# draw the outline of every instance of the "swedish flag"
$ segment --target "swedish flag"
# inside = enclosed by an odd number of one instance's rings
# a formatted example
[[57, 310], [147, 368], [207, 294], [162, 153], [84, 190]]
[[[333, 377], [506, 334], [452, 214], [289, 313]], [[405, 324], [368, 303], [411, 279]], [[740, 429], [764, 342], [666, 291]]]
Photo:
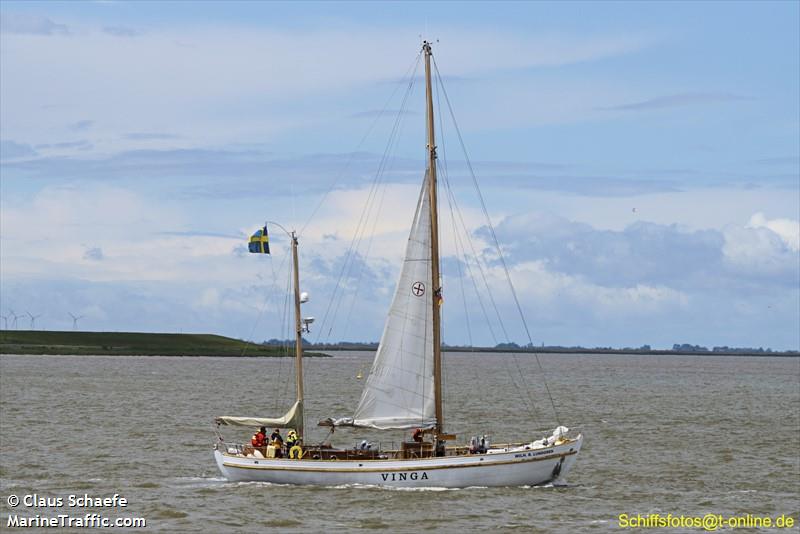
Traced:
[[249, 245], [249, 253], [257, 253], [270, 254], [269, 245], [269, 238], [266, 225], [261, 229], [257, 230], [250, 238]]

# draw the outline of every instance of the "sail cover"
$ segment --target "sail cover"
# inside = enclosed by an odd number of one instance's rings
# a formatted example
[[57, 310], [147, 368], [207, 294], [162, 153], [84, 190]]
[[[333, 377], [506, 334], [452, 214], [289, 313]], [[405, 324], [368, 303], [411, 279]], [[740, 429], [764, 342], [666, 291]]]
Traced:
[[433, 290], [431, 282], [430, 200], [426, 173], [407, 245], [404, 261], [388, 316], [372, 368], [353, 418], [338, 419], [330, 422], [335, 425], [365, 427], [381, 429], [400, 429], [435, 426], [435, 416], [433, 363], [432, 306]]
[[218, 424], [252, 427], [259, 427], [263, 426], [285, 428], [297, 428], [297, 422], [302, 421], [303, 413], [303, 404], [301, 400], [297, 400], [294, 404], [284, 416], [279, 418], [240, 417], [226, 416], [215, 417], [215, 422]]

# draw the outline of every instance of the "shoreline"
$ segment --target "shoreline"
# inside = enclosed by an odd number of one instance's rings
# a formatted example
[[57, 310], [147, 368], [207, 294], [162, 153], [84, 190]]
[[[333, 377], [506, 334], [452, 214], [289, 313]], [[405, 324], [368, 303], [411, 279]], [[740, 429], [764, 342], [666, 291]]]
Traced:
[[[164, 356], [243, 357], [247, 358], [266, 357], [275, 358], [294, 357], [293, 348], [289, 346], [257, 344], [223, 336], [207, 334], [46, 331], [18, 330], [2, 330], [0, 334], [0, 354], [29, 355], [138, 356]], [[741, 349], [723, 350], [701, 350], [585, 348], [571, 347], [474, 347], [444, 346], [442, 352], [451, 352], [491, 354], [592, 354], [666, 356], [778, 357], [800, 357], [800, 351], [769, 351]], [[354, 344], [327, 346], [304, 346], [305, 357], [330, 357], [332, 353], [347, 351], [375, 352], [377, 344]]]

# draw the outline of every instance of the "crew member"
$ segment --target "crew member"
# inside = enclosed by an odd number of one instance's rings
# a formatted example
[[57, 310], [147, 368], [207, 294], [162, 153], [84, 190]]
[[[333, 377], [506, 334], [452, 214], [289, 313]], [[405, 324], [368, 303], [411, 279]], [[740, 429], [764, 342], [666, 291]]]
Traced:
[[286, 442], [286, 446], [287, 450], [290, 450], [296, 443], [298, 439], [296, 431], [292, 428], [287, 434]]
[[420, 428], [416, 428], [414, 432], [412, 437], [414, 442], [421, 443], [423, 440], [423, 432]]
[[283, 457], [283, 439], [278, 428], [275, 428], [274, 432], [271, 434], [270, 439], [274, 448], [275, 446], [276, 457]]
[[265, 446], [266, 434], [266, 428], [262, 426], [257, 433], [254, 434], [251, 441], [252, 446], [258, 448]]

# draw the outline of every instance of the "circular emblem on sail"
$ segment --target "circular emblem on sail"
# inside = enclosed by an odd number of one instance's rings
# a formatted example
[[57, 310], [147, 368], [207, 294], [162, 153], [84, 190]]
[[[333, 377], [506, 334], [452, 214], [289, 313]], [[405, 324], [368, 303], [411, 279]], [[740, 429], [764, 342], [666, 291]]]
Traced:
[[415, 282], [412, 286], [412, 293], [416, 296], [420, 297], [424, 295], [425, 291], [425, 287], [424, 283], [417, 281], [419, 282]]

